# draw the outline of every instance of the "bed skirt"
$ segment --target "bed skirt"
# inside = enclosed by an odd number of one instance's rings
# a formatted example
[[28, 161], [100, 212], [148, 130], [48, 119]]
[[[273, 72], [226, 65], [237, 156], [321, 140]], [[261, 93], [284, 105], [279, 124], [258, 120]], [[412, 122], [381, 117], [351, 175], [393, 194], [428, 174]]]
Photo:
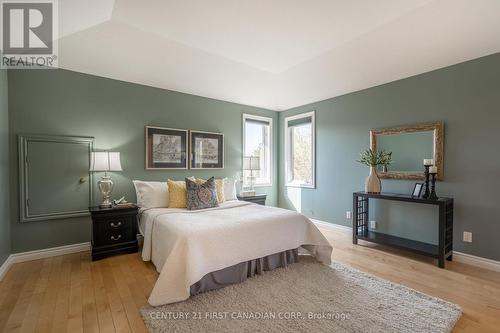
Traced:
[[285, 251], [260, 258], [240, 263], [217, 271], [206, 274], [202, 279], [190, 287], [190, 294], [195, 295], [207, 291], [222, 288], [231, 284], [240, 283], [257, 274], [261, 275], [263, 271], [269, 271], [281, 267], [285, 267], [290, 264], [298, 262], [298, 248]]

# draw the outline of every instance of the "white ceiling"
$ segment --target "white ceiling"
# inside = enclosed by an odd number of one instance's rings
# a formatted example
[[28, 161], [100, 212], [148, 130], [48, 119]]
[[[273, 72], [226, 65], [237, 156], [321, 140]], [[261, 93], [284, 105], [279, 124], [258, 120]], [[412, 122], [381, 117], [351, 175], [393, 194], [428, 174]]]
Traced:
[[500, 0], [349, 0], [182, 0], [85, 0], [60, 0], [60, 16], [59, 64], [61, 68], [167, 89], [275, 110], [282, 110], [378, 85], [490, 54], [500, 52]]

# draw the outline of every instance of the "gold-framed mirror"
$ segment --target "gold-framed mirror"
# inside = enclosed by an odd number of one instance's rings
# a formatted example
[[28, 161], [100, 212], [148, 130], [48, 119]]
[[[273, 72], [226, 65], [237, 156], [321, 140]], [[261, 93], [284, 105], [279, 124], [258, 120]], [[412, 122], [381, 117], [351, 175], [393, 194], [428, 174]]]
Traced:
[[378, 167], [378, 173], [380, 178], [391, 179], [398, 179], [421, 180], [425, 178], [424, 174], [423, 159], [433, 159], [437, 170], [436, 178], [443, 181], [444, 161], [444, 122], [433, 122], [406, 126], [394, 127], [390, 128], [374, 129], [370, 130], [370, 146], [373, 151], [384, 150], [392, 153], [392, 162], [385, 171], [382, 167]]

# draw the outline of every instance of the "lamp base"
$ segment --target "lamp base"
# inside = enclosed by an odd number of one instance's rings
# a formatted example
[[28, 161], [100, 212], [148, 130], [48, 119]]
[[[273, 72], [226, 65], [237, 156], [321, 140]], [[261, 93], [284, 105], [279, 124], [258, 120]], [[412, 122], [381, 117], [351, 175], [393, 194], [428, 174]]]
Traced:
[[239, 197], [248, 197], [255, 196], [256, 192], [255, 190], [247, 190], [245, 191], [241, 191], [239, 195], [241, 196]]
[[112, 208], [113, 206], [113, 204], [109, 201], [110, 202], [106, 201], [103, 201], [99, 206], [99, 208]]
[[114, 185], [112, 181], [110, 176], [102, 176], [100, 181], [98, 183], [99, 188], [101, 192], [103, 198], [103, 202], [101, 203], [99, 207], [102, 208], [110, 208], [114, 205], [113, 204], [111, 200], [111, 195]]

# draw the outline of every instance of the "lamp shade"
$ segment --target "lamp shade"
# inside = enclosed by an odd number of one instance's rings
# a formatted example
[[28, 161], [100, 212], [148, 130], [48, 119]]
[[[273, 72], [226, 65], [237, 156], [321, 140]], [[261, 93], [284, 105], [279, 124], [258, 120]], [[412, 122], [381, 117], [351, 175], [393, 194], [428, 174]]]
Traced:
[[255, 156], [245, 156], [243, 159], [243, 170], [260, 170], [260, 158]]
[[122, 171], [121, 163], [120, 158], [120, 152], [92, 152], [91, 156], [91, 160], [90, 171]]

